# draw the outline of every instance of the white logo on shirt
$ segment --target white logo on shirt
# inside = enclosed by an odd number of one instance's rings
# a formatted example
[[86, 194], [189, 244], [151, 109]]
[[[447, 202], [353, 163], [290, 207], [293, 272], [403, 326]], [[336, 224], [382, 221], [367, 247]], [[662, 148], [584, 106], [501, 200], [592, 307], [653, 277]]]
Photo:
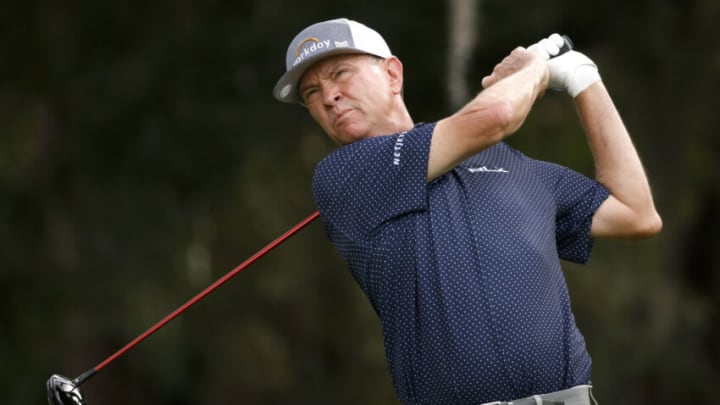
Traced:
[[489, 169], [485, 166], [474, 168], [469, 168], [468, 171], [472, 173], [484, 172], [485, 173], [509, 173], [509, 171], [503, 168]]
[[399, 134], [398, 134], [396, 142], [394, 147], [393, 160], [393, 165], [398, 166], [400, 165], [401, 161], [401, 151], [404, 146], [405, 134], [406, 136], [407, 131], [405, 131]]

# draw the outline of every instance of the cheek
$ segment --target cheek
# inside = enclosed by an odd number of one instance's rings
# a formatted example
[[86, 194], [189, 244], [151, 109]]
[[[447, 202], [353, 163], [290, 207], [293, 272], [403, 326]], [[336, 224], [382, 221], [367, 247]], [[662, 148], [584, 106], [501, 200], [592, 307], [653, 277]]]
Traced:
[[308, 107], [311, 117], [319, 124], [324, 127], [326, 122], [327, 122], [327, 115], [324, 110], [325, 109], [321, 109], [310, 107]]
[[318, 110], [320, 111], [315, 111], [311, 109], [310, 114], [317, 124], [322, 128], [324, 132], [332, 137], [332, 129], [330, 125], [328, 113], [323, 109]]
[[380, 109], [385, 109], [390, 98], [391, 90], [388, 83], [384, 79], [383, 77], [373, 77], [359, 84], [361, 85], [360, 89], [366, 98], [373, 101], [372, 106]]

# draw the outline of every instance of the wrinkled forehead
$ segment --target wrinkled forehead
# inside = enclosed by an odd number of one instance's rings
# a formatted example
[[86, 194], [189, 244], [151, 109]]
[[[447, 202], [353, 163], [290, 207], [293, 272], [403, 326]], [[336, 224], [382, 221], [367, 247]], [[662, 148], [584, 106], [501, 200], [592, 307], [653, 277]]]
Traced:
[[299, 81], [299, 88], [303, 88], [311, 78], [318, 77], [323, 77], [327, 75], [337, 66], [345, 63], [349, 63], [356, 65], [365, 61], [376, 60], [381, 58], [372, 55], [357, 53], [355, 54], [343, 54], [330, 56], [319, 61], [310, 66], [301, 77]]

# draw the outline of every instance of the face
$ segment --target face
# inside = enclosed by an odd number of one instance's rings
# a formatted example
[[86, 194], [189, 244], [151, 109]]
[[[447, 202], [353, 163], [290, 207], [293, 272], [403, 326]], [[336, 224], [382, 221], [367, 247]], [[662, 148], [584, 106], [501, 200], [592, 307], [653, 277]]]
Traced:
[[312, 66], [301, 79], [299, 86], [300, 94], [311, 115], [331, 138], [341, 144], [348, 144], [370, 136], [389, 134], [395, 132], [388, 121], [396, 98], [402, 89], [401, 66], [396, 58], [382, 59], [367, 55], [341, 55], [325, 59]]

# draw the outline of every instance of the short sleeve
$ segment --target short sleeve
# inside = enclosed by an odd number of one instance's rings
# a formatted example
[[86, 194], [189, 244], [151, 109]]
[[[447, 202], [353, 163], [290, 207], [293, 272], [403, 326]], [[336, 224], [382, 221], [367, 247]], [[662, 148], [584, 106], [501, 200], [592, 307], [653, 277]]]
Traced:
[[410, 212], [427, 209], [427, 169], [430, 145], [434, 124], [419, 124], [409, 131], [387, 136], [371, 137], [340, 148], [321, 161], [316, 168], [313, 180], [313, 194], [324, 220], [331, 223], [352, 238], [366, 239], [376, 227], [391, 218]]
[[587, 263], [591, 255], [593, 243], [590, 233], [593, 217], [597, 209], [610, 195], [609, 191], [600, 183], [582, 174], [557, 164], [544, 162], [539, 162], [542, 166], [541, 172], [552, 189], [556, 202], [556, 238], [558, 253], [561, 259], [579, 263]]

